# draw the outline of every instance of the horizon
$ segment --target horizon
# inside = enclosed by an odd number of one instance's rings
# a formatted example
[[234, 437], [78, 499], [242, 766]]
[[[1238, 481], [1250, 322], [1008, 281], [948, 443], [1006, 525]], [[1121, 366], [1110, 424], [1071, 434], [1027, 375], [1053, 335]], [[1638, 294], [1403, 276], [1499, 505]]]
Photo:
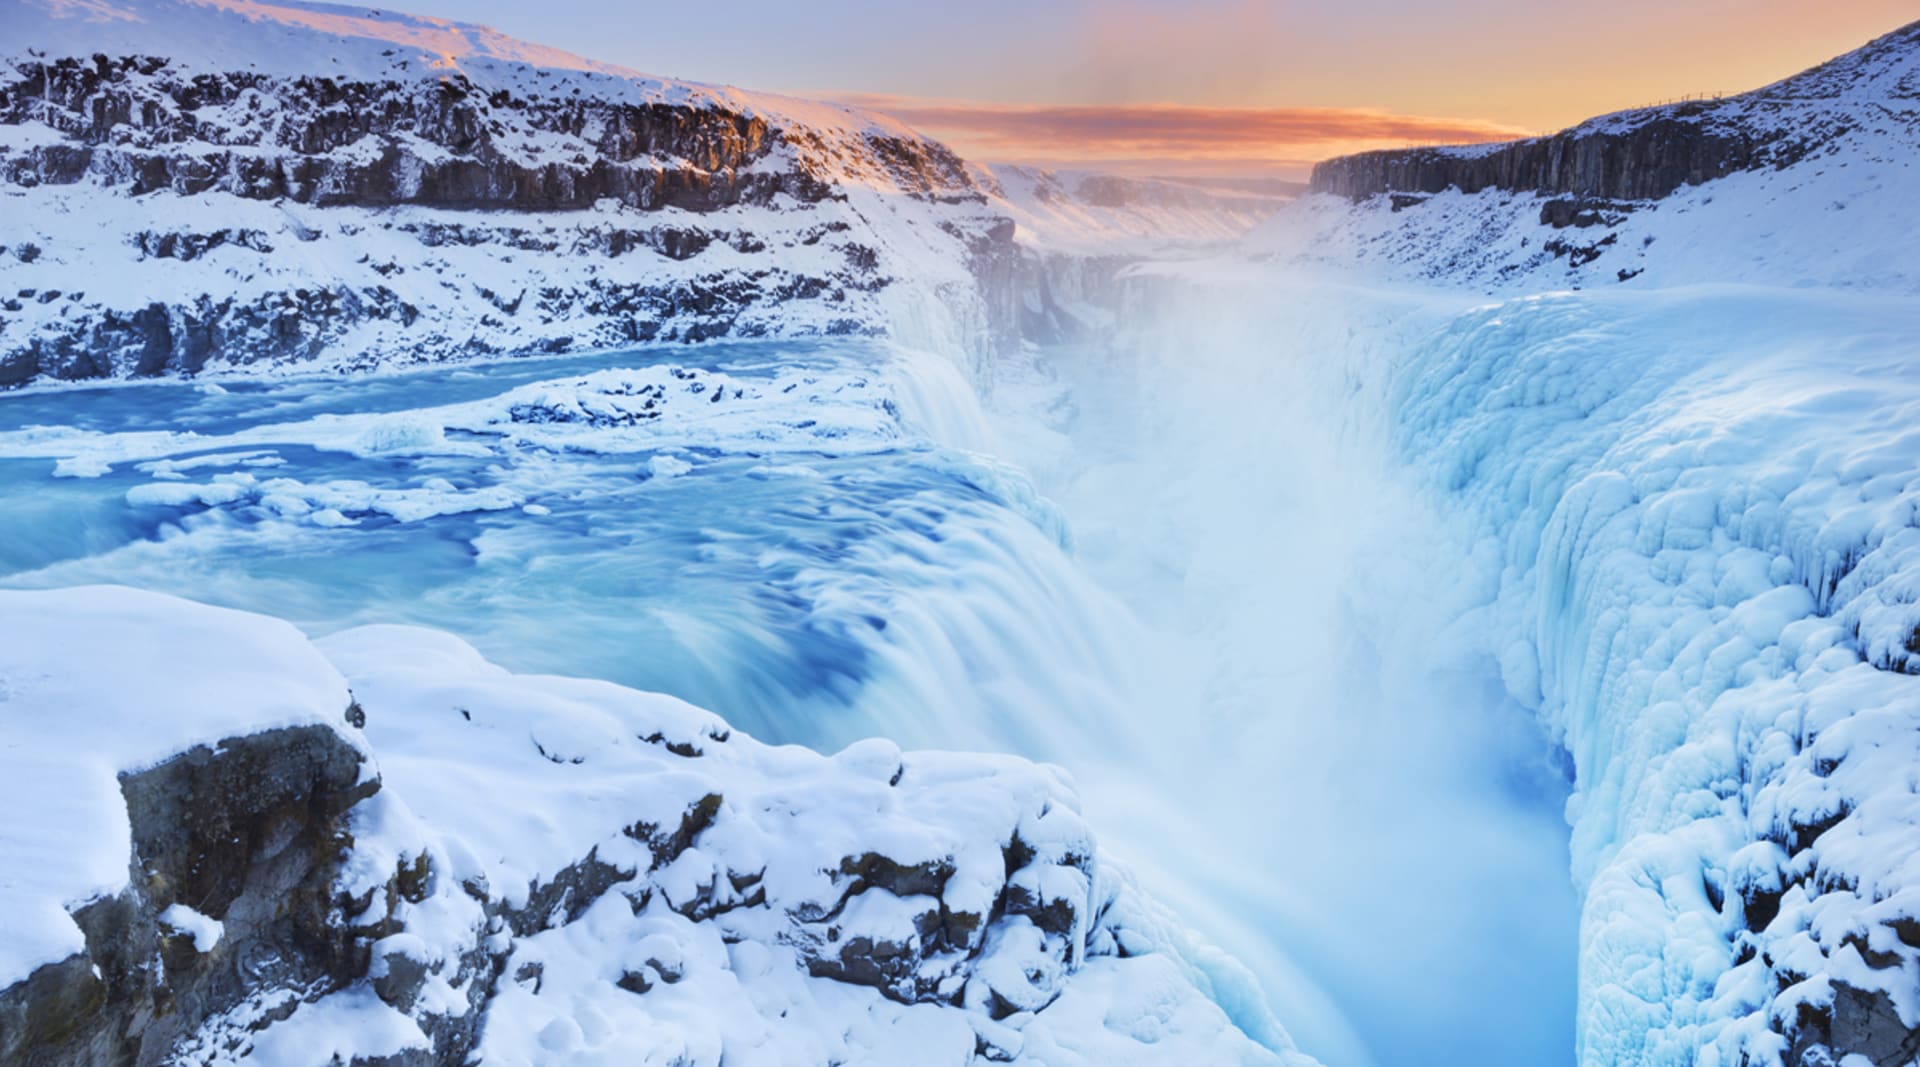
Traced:
[[[774, 4], [748, 5], [761, 25], [745, 36], [737, 18], [720, 25], [680, 8], [649, 11], [644, 36], [588, 0], [558, 0], [535, 11], [501, 0], [420, 0], [403, 8], [419, 14], [485, 24], [509, 35], [653, 74], [847, 104], [891, 115], [975, 161], [1161, 177], [1256, 177], [1303, 181], [1318, 160], [1372, 149], [1507, 140], [1553, 133], [1595, 116], [1679, 99], [1751, 91], [1847, 53], [1912, 21], [1915, 12], [1894, 0], [1841, 0], [1816, 12], [1788, 0], [1732, 6], [1718, 0], [1629, 0], [1601, 27], [1573, 12], [1535, 12], [1518, 0], [1481, 0], [1479, 18], [1422, 10], [1390, 0], [1368, 0], [1331, 13], [1292, 3], [1204, 0], [1199, 7], [1124, 0], [1048, 5], [1034, 12], [997, 0], [960, 11], [931, 7], [896, 9], [858, 0], [832, 0], [827, 11], [789, 12]], [[1009, 20], [1023, 32], [986, 39], [982, 33]], [[902, 44], [941, 41], [937, 49]], [[1664, 32], [1648, 40], [1650, 22]]]

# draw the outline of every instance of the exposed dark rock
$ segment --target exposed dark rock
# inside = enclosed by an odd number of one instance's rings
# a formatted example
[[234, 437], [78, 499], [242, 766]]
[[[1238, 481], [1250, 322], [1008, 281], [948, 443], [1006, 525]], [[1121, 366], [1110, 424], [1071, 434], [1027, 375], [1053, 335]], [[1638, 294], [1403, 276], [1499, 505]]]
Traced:
[[1763, 153], [1750, 137], [1718, 133], [1697, 123], [1658, 116], [1619, 132], [1581, 128], [1471, 153], [1445, 149], [1380, 150], [1325, 161], [1314, 168], [1310, 189], [1358, 200], [1380, 194], [1435, 194], [1451, 188], [1470, 193], [1493, 189], [1621, 200], [1659, 199], [1685, 184], [1698, 184], [1778, 158], [1779, 153]]
[[1541, 205], [1540, 220], [1542, 224], [1558, 229], [1571, 227], [1586, 228], [1597, 225], [1617, 226], [1632, 209], [1632, 205], [1578, 198], [1562, 198], [1546, 201]]
[[[90, 176], [138, 195], [161, 189], [192, 195], [214, 190], [246, 198], [334, 205], [384, 206], [409, 203], [455, 208], [558, 210], [586, 208], [605, 198], [636, 207], [708, 211], [738, 203], [764, 203], [777, 193], [812, 202], [835, 194], [827, 175], [832, 147], [810, 129], [772, 125], [765, 117], [710, 103], [619, 103], [586, 95], [518, 96], [508, 92], [483, 93], [465, 74], [363, 81], [326, 77], [276, 77], [250, 71], [188, 72], [157, 56], [99, 56], [23, 63], [0, 86], [0, 124], [44, 123], [68, 139], [0, 159], [0, 180], [23, 185], [68, 184]], [[928, 196], [975, 196], [960, 160], [932, 143], [873, 132], [864, 147], [905, 191]], [[524, 142], [555, 135], [581, 146], [579, 153], [556, 160], [523, 147]], [[782, 142], [796, 148], [801, 166], [761, 165]], [[267, 113], [246, 112], [264, 99]]]
[[[913, 980], [921, 957], [910, 944], [857, 934], [831, 946], [830, 951], [807, 954], [806, 963], [810, 975], [872, 987], [903, 1001], [912, 1002], [924, 995]], [[931, 912], [918, 918], [920, 924], [927, 923]]]
[[[85, 954], [37, 969], [28, 981], [0, 992], [0, 1062], [36, 1065], [146, 1065], [159, 1063], [208, 1016], [227, 1010], [262, 986], [311, 990], [333, 988], [366, 972], [366, 944], [350, 934], [330, 892], [333, 874], [349, 841], [344, 830], [346, 811], [379, 788], [377, 779], [364, 778], [360, 755], [335, 731], [321, 726], [270, 731], [189, 750], [154, 768], [121, 777], [133, 834], [129, 888], [115, 896], [88, 903], [73, 914], [87, 942]], [[204, 951], [160, 920], [160, 912], [180, 903], [224, 925], [219, 942]]]
[[[1873, 77], [1880, 57], [1920, 47], [1920, 23], [1913, 23], [1879, 39], [1860, 50], [1772, 86], [1732, 97], [1695, 100], [1606, 116], [1551, 135], [1490, 146], [1390, 149], [1339, 157], [1314, 166], [1309, 190], [1358, 200], [1394, 193], [1394, 210], [1407, 206], [1402, 197], [1456, 189], [1469, 194], [1490, 189], [1617, 201], [1662, 199], [1684, 185], [1699, 185], [1737, 172], [1792, 165], [1868, 120], [1891, 121], [1885, 111], [1844, 101], [1849, 86]], [[1894, 95], [1919, 96], [1911, 85], [1893, 88]]]
[[1906, 1067], [1920, 1057], [1920, 1029], [1902, 1023], [1891, 997], [1882, 991], [1862, 989], [1834, 978], [1832, 1007], [1828, 1010], [1803, 1010], [1793, 1028], [1785, 1062], [1796, 1067], [1829, 1067], [1856, 1055], [1877, 1067]]
[[630, 881], [638, 872], [601, 861], [596, 849], [530, 890], [525, 905], [512, 909], [500, 909], [508, 925], [517, 936], [525, 936], [573, 921], [614, 886]]
[[711, 826], [724, 800], [719, 793], [708, 793], [689, 806], [676, 826], [668, 829], [649, 822], [637, 822], [627, 829], [628, 836], [647, 843], [652, 855], [651, 870], [657, 870], [676, 859], [691, 846], [697, 836]]

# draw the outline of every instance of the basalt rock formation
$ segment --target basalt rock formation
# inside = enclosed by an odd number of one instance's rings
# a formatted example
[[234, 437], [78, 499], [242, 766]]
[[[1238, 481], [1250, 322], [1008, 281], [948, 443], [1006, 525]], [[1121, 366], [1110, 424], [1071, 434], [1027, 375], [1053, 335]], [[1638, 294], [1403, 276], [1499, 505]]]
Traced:
[[935, 142], [877, 130], [840, 143], [721, 100], [644, 100], [584, 96], [577, 85], [557, 84], [552, 95], [522, 94], [520, 87], [489, 88], [461, 71], [426, 79], [402, 67], [380, 81], [316, 75], [285, 77], [250, 71], [189, 70], [162, 56], [99, 54], [28, 60], [0, 69], [0, 126], [38, 126], [57, 135], [0, 158], [0, 181], [26, 186], [94, 180], [134, 196], [162, 190], [190, 196], [212, 191], [245, 198], [334, 206], [380, 207], [404, 204], [471, 210], [559, 211], [584, 209], [608, 199], [642, 209], [673, 207], [700, 213], [738, 204], [764, 204], [780, 193], [805, 203], [830, 197], [845, 155], [857, 152], [905, 193], [924, 196], [973, 194], [957, 157]]
[[1741, 171], [1789, 166], [1855, 129], [1894, 118], [1910, 129], [1914, 118], [1890, 114], [1885, 99], [1920, 100], [1920, 88], [1905, 64], [1920, 43], [1920, 22], [1881, 37], [1864, 48], [1776, 84], [1744, 94], [1626, 111], [1597, 118], [1551, 135], [1500, 144], [1373, 151], [1329, 160], [1314, 167], [1309, 190], [1359, 200], [1382, 194], [1433, 194], [1452, 188], [1469, 194], [1489, 189], [1616, 201], [1652, 200]]
[[968, 267], [1012, 256], [1011, 238], [964, 164], [949, 149], [885, 118], [832, 106], [650, 77], [507, 39], [484, 28], [375, 11], [174, 0], [113, 0], [100, 10], [26, 0], [9, 11], [0, 51], [0, 387], [40, 379], [112, 378], [298, 364], [344, 368], [732, 337], [888, 334], [906, 320], [983, 347], [1017, 330], [987, 317], [1004, 305]]
[[[192, 748], [150, 769], [121, 775], [133, 839], [128, 888], [116, 895], [87, 903], [72, 913], [86, 940], [86, 952], [38, 969], [24, 982], [0, 991], [0, 1062], [38, 1067], [57, 1064], [148, 1065], [165, 1062], [205, 1019], [228, 1011], [265, 988], [302, 991], [335, 987], [364, 974], [369, 963], [366, 938], [357, 938], [331, 888], [350, 843], [346, 812], [378, 788], [378, 780], [363, 780], [361, 755], [330, 728], [308, 726], [274, 730]], [[173, 924], [176, 906], [217, 918], [223, 929], [216, 941]], [[299, 1000], [293, 995], [264, 1010], [266, 1017], [284, 1017]]]

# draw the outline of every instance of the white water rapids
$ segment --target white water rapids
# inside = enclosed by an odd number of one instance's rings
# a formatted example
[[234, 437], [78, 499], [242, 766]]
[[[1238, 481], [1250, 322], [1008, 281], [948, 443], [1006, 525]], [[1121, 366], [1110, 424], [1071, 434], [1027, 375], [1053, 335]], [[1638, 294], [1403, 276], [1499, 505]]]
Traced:
[[[1384, 351], [1344, 352], [1336, 315], [1238, 317], [1198, 306], [1168, 312], [1163, 328], [1107, 347], [1037, 351], [997, 366], [986, 405], [941, 357], [860, 343], [715, 345], [366, 378], [52, 389], [0, 397], [0, 575], [13, 587], [116, 581], [285, 616], [317, 634], [376, 620], [452, 629], [509, 668], [596, 676], [688, 698], [763, 738], [831, 749], [873, 733], [913, 746], [1003, 750], [1063, 764], [1077, 776], [1101, 839], [1221, 954], [1208, 956], [1218, 996], [1256, 1038], [1271, 1025], [1246, 973], [1299, 1045], [1333, 1065], [1570, 1062], [1575, 914], [1560, 808], [1567, 788], [1529, 718], [1503, 695], [1497, 670], [1457, 628], [1487, 576], [1393, 473], [1384, 451]], [[665, 381], [667, 414], [647, 424], [571, 424], [563, 441], [528, 411], [527, 388], [601, 404]], [[634, 377], [581, 385], [607, 367]], [[709, 416], [738, 402], [733, 423]]]

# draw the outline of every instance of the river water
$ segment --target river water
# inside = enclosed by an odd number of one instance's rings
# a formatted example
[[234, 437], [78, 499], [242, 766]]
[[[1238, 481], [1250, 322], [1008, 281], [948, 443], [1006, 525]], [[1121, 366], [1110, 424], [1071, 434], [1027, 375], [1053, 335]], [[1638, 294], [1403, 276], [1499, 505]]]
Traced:
[[766, 740], [831, 749], [877, 733], [911, 746], [1008, 751], [1063, 764], [1080, 779], [1094, 829], [1187, 922], [1227, 950], [1207, 963], [1231, 1012], [1256, 1033], [1264, 1014], [1236, 982], [1244, 963], [1293, 1037], [1331, 1065], [1571, 1062], [1573, 913], [1558, 806], [1566, 793], [1484, 664], [1412, 654], [1408, 628], [1446, 626], [1447, 602], [1416, 610], [1395, 597], [1428, 581], [1447, 549], [1403, 532], [1426, 521], [1356, 468], [1307, 417], [1205, 399], [1282, 382], [1218, 378], [1219, 367], [1174, 368], [1150, 354], [1068, 349], [1030, 354], [1002, 369], [989, 404], [940, 357], [861, 341], [726, 344], [445, 368], [378, 377], [145, 383], [0, 395], [0, 584], [22, 588], [114, 581], [288, 618], [316, 635], [367, 622], [410, 622], [452, 630], [510, 669], [593, 676], [687, 698]]

